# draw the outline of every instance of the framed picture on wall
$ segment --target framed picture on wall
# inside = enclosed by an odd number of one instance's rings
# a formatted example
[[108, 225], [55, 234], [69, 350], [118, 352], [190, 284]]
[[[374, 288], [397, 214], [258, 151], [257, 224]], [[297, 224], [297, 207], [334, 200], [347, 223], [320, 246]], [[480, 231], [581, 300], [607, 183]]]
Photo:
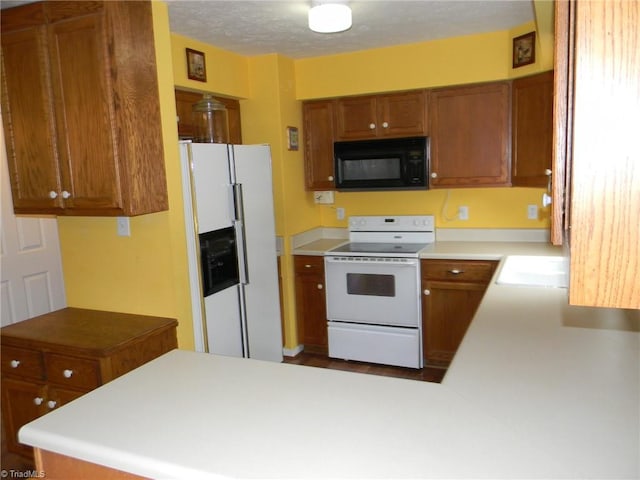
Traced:
[[526, 65], [535, 63], [535, 39], [536, 33], [535, 31], [513, 38], [513, 68], [517, 68]]
[[187, 70], [189, 80], [190, 79], [199, 81], [206, 82], [206, 73], [205, 56], [203, 52], [198, 51], [187, 48], [186, 47]]

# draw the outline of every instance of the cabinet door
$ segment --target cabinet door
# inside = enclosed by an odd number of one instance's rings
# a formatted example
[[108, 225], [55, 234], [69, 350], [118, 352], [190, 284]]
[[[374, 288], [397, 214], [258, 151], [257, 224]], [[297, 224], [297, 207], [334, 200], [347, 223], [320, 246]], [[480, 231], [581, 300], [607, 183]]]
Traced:
[[307, 190], [330, 190], [335, 188], [334, 177], [333, 138], [334, 102], [329, 100], [305, 102], [303, 106], [304, 138], [305, 184]]
[[431, 187], [509, 186], [509, 152], [510, 137], [509, 120], [509, 85], [506, 81], [472, 86], [440, 89], [432, 91], [430, 97], [431, 177]]
[[18, 442], [17, 437], [18, 430], [24, 425], [44, 414], [48, 411], [46, 405], [46, 387], [42, 385], [4, 378], [2, 381], [2, 408], [3, 424], [5, 429], [7, 445], [7, 449], [12, 452], [28, 456], [32, 456], [32, 448]]
[[108, 53], [107, 36], [104, 26], [104, 15], [100, 12], [76, 18], [64, 19], [49, 26], [49, 42], [58, 138], [58, 150], [61, 158], [62, 194], [66, 209], [83, 208], [121, 208], [122, 204], [120, 185], [121, 176], [125, 173], [118, 170], [114, 136], [115, 116], [112, 108], [114, 102]]
[[553, 71], [514, 80], [512, 86], [512, 185], [517, 186], [546, 187], [551, 177], [545, 172], [550, 171], [552, 162], [553, 85]]
[[299, 341], [304, 344], [306, 351], [326, 353], [328, 345], [327, 336], [327, 325], [324, 280], [324, 272], [323, 257], [317, 257], [295, 256], [296, 311]]
[[46, 30], [45, 26], [33, 26], [15, 31], [8, 31], [3, 22], [2, 43], [2, 104], [4, 129], [14, 208], [15, 213], [27, 213], [44, 210], [53, 213], [59, 212], [62, 206], [58, 157], [56, 146], [55, 121], [51, 96], [51, 88], [47, 63]]
[[377, 102], [375, 96], [362, 96], [364, 97], [342, 98], [338, 99], [336, 110], [336, 140], [348, 140], [374, 138], [377, 136], [378, 123], [377, 114]]
[[422, 298], [423, 318], [423, 349], [425, 361], [431, 364], [448, 365], [452, 360], [481, 301], [487, 286], [479, 283], [453, 282], [430, 280], [422, 280], [422, 286], [423, 294]]
[[569, 291], [569, 303], [576, 305], [640, 309], [640, 222], [638, 216], [640, 209], [640, 146], [638, 139], [640, 120], [640, 63], [638, 59], [640, 2], [621, 0], [575, 2], [575, 52], [573, 92], [573, 142], [571, 148], [570, 274]]
[[382, 96], [378, 98], [377, 106], [378, 114], [377, 130], [378, 136], [393, 137], [397, 137], [417, 135], [426, 135], [425, 92], [408, 92], [397, 94]]

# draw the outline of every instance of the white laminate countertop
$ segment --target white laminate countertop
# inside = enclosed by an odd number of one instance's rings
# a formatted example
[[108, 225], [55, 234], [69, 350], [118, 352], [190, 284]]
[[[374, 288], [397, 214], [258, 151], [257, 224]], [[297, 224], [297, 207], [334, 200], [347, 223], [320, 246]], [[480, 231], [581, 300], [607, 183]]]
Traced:
[[[492, 282], [442, 383], [437, 384], [175, 350], [21, 428], [21, 442], [150, 478], [461, 478], [548, 479], [552, 478], [639, 479], [640, 471], [640, 311], [568, 307], [566, 289], [501, 285]], [[559, 250], [543, 245], [503, 245], [481, 242], [463, 252], [451, 242], [439, 242], [431, 252], [422, 252], [422, 258], [481, 258], [500, 258], [506, 254], [551, 254]]]

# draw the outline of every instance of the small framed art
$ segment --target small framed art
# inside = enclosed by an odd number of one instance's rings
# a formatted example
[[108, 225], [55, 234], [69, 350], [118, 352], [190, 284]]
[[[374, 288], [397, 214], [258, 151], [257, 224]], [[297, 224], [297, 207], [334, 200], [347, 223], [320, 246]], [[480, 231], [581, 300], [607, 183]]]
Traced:
[[186, 47], [187, 70], [189, 80], [190, 79], [199, 81], [206, 82], [206, 73], [205, 56], [203, 52], [198, 51], [187, 48]]
[[288, 150], [298, 150], [299, 146], [299, 135], [297, 127], [287, 126], [287, 130]]
[[536, 33], [535, 31], [513, 38], [513, 68], [517, 68], [526, 65], [535, 63], [535, 39]]

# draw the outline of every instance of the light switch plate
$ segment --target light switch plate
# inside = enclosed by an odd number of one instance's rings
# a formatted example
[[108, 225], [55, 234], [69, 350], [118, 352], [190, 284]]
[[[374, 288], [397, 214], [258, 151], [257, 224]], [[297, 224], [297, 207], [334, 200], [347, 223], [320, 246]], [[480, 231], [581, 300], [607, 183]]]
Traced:
[[534, 204], [530, 205], [528, 205], [527, 210], [527, 218], [531, 220], [537, 220], [538, 218], [538, 206]]
[[127, 236], [127, 237], [131, 236], [130, 224], [130, 220], [129, 217], [117, 217], [117, 231], [119, 236]]
[[469, 218], [469, 211], [467, 206], [459, 206], [458, 211], [458, 216], [459, 220], [468, 220]]

